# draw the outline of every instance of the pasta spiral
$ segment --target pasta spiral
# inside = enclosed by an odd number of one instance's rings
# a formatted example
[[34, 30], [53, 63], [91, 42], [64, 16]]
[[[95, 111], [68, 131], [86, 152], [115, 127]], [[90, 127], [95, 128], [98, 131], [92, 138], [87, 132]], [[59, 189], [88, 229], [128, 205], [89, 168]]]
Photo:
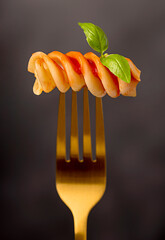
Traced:
[[101, 63], [100, 58], [93, 53], [89, 52], [83, 55], [79, 52], [69, 52], [65, 54], [57, 51], [53, 51], [47, 55], [42, 52], [37, 52], [32, 55], [29, 61], [28, 66], [28, 71], [35, 74], [36, 79], [33, 87], [33, 91], [36, 95], [40, 95], [43, 91], [47, 93], [51, 91], [56, 87], [62, 92], [66, 92], [70, 87], [75, 91], [78, 91], [86, 85], [89, 91], [95, 96], [99, 97], [103, 97], [106, 93], [113, 98], [117, 97], [121, 94], [127, 96], [136, 96], [136, 87], [140, 79], [140, 71], [134, 64], [130, 59], [126, 58], [130, 66], [131, 72], [131, 81], [129, 84], [123, 81], [110, 72], [108, 68]]

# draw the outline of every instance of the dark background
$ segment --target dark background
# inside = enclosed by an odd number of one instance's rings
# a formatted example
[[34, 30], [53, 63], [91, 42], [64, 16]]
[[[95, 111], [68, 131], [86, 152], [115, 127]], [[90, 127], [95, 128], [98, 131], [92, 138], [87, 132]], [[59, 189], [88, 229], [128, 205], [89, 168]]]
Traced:
[[[90, 214], [88, 222], [88, 239], [113, 240], [158, 240], [163, 239], [165, 210], [164, 204], [165, 200], [164, 190], [165, 184], [164, 172], [165, 162], [165, 115], [164, 111], [165, 67], [165, 2], [161, 0], [102, 0], [98, 1], [90, 0], [10, 0], [0, 1], [0, 54], [1, 124], [1, 160], [2, 172], [1, 177], [3, 206], [2, 217], [2, 239], [7, 240], [45, 239], [49, 240], [58, 239], [73, 239], [73, 220], [70, 212], [57, 195], [55, 187], [55, 168], [56, 130], [59, 93], [57, 89], [50, 93], [39, 96], [35, 96], [32, 91], [34, 76], [27, 72], [27, 63], [32, 53], [38, 51], [48, 53], [54, 50], [58, 50], [64, 53], [73, 50], [85, 53], [91, 50], [86, 42], [85, 37], [77, 22], [91, 22], [103, 28], [109, 39], [109, 53], [117, 53], [131, 58], [142, 71], [141, 82], [137, 87], [137, 98], [121, 97], [115, 99], [105, 96], [103, 100], [106, 133], [107, 155], [107, 189], [103, 198]], [[67, 94], [67, 128], [70, 124], [70, 110], [71, 90]], [[82, 126], [82, 91], [78, 94], [79, 104], [79, 126]], [[94, 97], [90, 95], [91, 116], [94, 120]]]

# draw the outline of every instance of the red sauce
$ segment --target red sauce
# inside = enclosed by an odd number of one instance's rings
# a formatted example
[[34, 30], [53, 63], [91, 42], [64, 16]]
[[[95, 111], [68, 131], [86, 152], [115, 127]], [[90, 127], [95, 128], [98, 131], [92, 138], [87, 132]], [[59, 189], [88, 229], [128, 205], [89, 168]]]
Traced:
[[79, 74], [83, 73], [81, 71], [81, 67], [79, 63], [75, 58], [69, 57], [69, 58], [71, 61], [73, 65], [75, 71]]
[[[78, 60], [74, 58], [69, 56], [69, 58], [73, 65], [74, 70], [79, 74], [82, 74], [81, 67], [78, 61], [76, 61]], [[92, 60], [87, 59], [88, 62], [91, 68], [92, 72], [94, 75], [94, 76], [99, 78], [98, 73], [98, 71], [95, 64]]]
[[89, 64], [90, 64], [91, 69], [94, 75], [94, 76], [99, 78], [98, 73], [98, 69], [96, 67], [95, 63], [91, 60], [87, 59]]

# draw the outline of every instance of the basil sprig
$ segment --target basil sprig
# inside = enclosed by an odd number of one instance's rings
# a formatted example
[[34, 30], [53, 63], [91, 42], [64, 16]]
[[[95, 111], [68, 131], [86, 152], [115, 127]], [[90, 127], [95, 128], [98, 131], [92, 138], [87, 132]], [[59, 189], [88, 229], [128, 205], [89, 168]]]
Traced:
[[108, 41], [107, 37], [104, 32], [101, 28], [91, 23], [78, 23], [81, 28], [83, 29], [86, 36], [86, 39], [88, 43], [95, 51], [99, 52], [103, 57], [103, 53], [108, 49]]
[[131, 79], [131, 76], [130, 67], [126, 59], [122, 56], [118, 54], [112, 54], [108, 55], [106, 52], [104, 55], [104, 53], [108, 48], [108, 40], [106, 35], [103, 30], [99, 27], [91, 23], [78, 23], [81, 28], [83, 29], [86, 36], [86, 39], [89, 45], [96, 51], [102, 54], [100, 60], [104, 66], [105, 66], [116, 76], [127, 83], [130, 83]]
[[109, 54], [111, 55], [101, 57], [101, 59], [100, 59], [103, 65], [107, 67], [113, 74], [121, 79], [127, 83], [130, 83], [131, 79], [130, 67], [127, 60], [122, 56], [118, 54]]

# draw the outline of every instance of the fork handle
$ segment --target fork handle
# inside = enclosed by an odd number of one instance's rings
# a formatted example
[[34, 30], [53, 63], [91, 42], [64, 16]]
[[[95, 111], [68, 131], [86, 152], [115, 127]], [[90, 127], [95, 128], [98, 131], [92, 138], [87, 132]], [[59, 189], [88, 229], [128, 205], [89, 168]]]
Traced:
[[86, 240], [87, 238], [87, 222], [88, 214], [81, 213], [83, 214], [75, 214], [73, 215], [74, 221], [74, 226], [75, 240]]

